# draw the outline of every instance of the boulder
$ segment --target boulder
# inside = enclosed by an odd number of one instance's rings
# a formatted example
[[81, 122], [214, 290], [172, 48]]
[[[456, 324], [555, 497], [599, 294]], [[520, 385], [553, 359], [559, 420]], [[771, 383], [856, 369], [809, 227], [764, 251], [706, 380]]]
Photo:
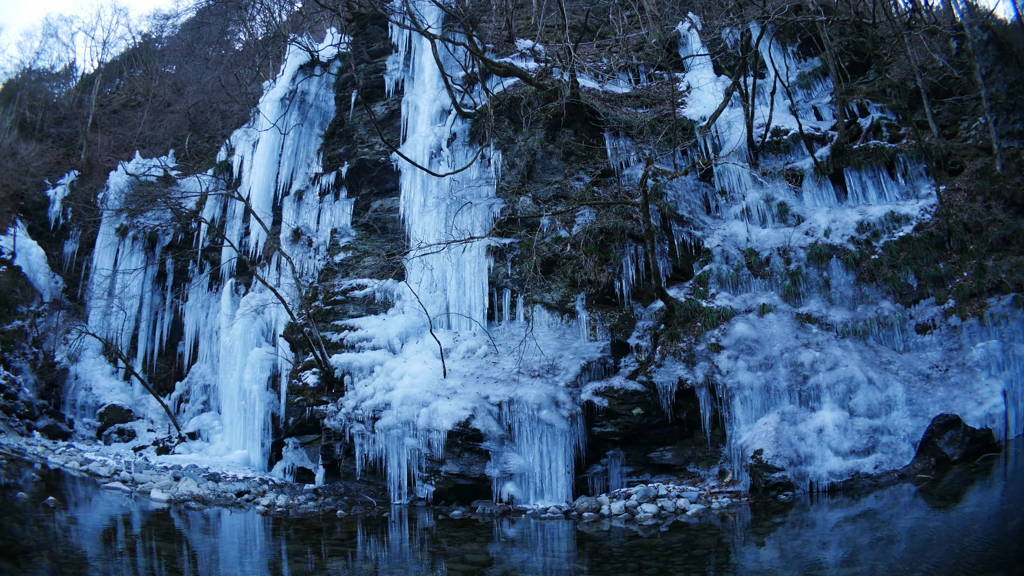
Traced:
[[105, 404], [97, 413], [97, 420], [99, 424], [97, 431], [97, 438], [102, 439], [104, 433], [110, 428], [117, 425], [129, 423], [139, 419], [131, 409], [117, 404]]
[[36, 430], [40, 432], [43, 436], [52, 440], [68, 440], [72, 435], [72, 430], [62, 422], [48, 416], [43, 416], [36, 420], [33, 425]]
[[595, 513], [599, 512], [601, 508], [601, 504], [596, 498], [587, 496], [580, 496], [573, 504], [573, 508], [577, 514]]
[[983, 455], [1001, 451], [999, 446], [991, 429], [977, 429], [966, 424], [957, 414], [940, 414], [933, 419], [923, 434], [911, 467], [918, 470], [947, 468], [957, 463], [975, 461]]
[[106, 445], [110, 445], [116, 443], [125, 443], [136, 439], [137, 434], [134, 428], [120, 424], [109, 427], [101, 436], [102, 442]]
[[639, 486], [634, 493], [634, 496], [637, 502], [642, 503], [650, 502], [656, 498], [658, 494], [657, 490], [649, 486]]
[[[784, 469], [768, 462], [764, 459], [762, 450], [758, 449], [751, 455], [751, 462], [748, 468], [750, 480], [750, 494], [774, 498], [786, 493], [793, 493], [796, 489], [795, 485]], [[693, 502], [695, 499], [687, 498]]]

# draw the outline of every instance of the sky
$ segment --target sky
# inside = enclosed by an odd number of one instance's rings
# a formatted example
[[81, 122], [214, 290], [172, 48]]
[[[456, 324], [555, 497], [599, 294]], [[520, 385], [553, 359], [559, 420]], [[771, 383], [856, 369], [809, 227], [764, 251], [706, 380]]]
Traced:
[[[17, 42], [23, 32], [40, 23], [47, 13], [85, 14], [98, 3], [109, 4], [111, 0], [0, 0], [0, 50], [10, 50]], [[128, 8], [134, 17], [145, 15], [157, 9], [165, 9], [174, 6], [175, 0], [120, 0], [120, 4]]]

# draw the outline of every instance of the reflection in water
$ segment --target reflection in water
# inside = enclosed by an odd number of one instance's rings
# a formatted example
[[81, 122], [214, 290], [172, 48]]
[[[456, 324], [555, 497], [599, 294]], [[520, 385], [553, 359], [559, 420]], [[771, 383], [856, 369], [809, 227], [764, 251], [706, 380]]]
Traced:
[[[166, 507], [123, 493], [100, 489], [95, 482], [6, 460], [0, 470], [0, 573], [53, 574], [219, 575], [224, 574], [466, 575], [673, 574], [782, 574], [831, 573], [1013, 574], [1024, 560], [1018, 547], [1024, 539], [1022, 445], [1019, 441], [1010, 455], [985, 460], [974, 470], [957, 470], [918, 487], [903, 484], [859, 498], [829, 497], [804, 498], [784, 512], [734, 510], [711, 520], [678, 523], [643, 537], [627, 529], [590, 524], [522, 518], [481, 521], [437, 520], [429, 509], [396, 507], [387, 518], [269, 518], [252, 512], [221, 509], [193, 510], [180, 506]], [[41, 503], [52, 494], [63, 504], [53, 509]]]

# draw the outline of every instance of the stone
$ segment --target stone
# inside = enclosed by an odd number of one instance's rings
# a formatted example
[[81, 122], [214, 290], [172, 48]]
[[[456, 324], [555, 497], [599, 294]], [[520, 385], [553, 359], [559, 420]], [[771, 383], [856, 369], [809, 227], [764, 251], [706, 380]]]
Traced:
[[196, 480], [190, 477], [186, 477], [179, 481], [176, 487], [176, 492], [183, 495], [188, 495], [197, 494], [201, 492], [200, 488]]
[[698, 504], [694, 504], [688, 509], [687, 514], [689, 516], [693, 516], [699, 513], [707, 508], [706, 506]]
[[131, 489], [124, 484], [118, 481], [107, 483], [102, 485], [103, 488], [116, 491], [127, 492], [131, 492]]
[[587, 496], [581, 496], [573, 503], [573, 508], [578, 514], [593, 513], [598, 512], [601, 508], [600, 502], [595, 498]]
[[1000, 448], [991, 429], [977, 429], [966, 424], [957, 414], [940, 414], [933, 419], [923, 434], [911, 466], [918, 469], [926, 469], [945, 468], [961, 462], [976, 460], [986, 454], [999, 452]]
[[600, 519], [600, 515], [593, 513], [587, 512], [582, 514], [582, 520], [585, 522], [591, 522]]
[[675, 502], [677, 510], [684, 510], [688, 509], [691, 503], [687, 498], [678, 498]]
[[506, 508], [505, 507], [490, 500], [478, 500], [473, 502], [472, 502], [470, 507], [474, 510], [475, 514], [487, 516], [499, 516], [506, 512]]
[[644, 524], [649, 522], [655, 519], [653, 514], [643, 513], [638, 513], [633, 519], [638, 523]]
[[679, 494], [680, 497], [685, 499], [692, 503], [698, 501], [700, 497], [700, 493], [695, 491], [685, 491]]
[[135, 429], [129, 426], [120, 424], [109, 427], [106, 431], [101, 434], [101, 440], [106, 445], [110, 445], [116, 443], [127, 443], [137, 438], [137, 433]]
[[649, 502], [640, 505], [638, 509], [640, 514], [656, 515], [660, 512], [659, 507], [655, 504]]
[[110, 428], [116, 425], [129, 423], [139, 419], [131, 409], [120, 405], [111, 403], [107, 404], [100, 408], [96, 415], [99, 425], [97, 429], [97, 438], [102, 438], [104, 433]]
[[27, 500], [29, 496], [25, 493], [20, 491], [16, 493], [15, 498], [19, 500]]
[[614, 516], [618, 516], [625, 513], [625, 502], [621, 500], [617, 500], [610, 503], [609, 508], [609, 513]]
[[642, 504], [654, 500], [657, 495], [657, 491], [655, 488], [648, 486], [639, 486], [634, 494], [638, 502]]
[[675, 501], [669, 498], [660, 498], [655, 502], [657, 507], [664, 511], [669, 513], [673, 513], [677, 510], [677, 506]]
[[795, 491], [796, 487], [784, 469], [766, 461], [763, 456], [763, 450], [759, 449], [752, 454], [748, 471], [750, 479], [750, 494], [774, 497], [781, 493]]
[[450, 518], [455, 519], [459, 519], [464, 517], [465, 516], [465, 512], [458, 508], [454, 509], [448, 514]]
[[54, 497], [50, 496], [43, 501], [43, 504], [51, 508], [55, 508], [60, 506], [60, 501]]
[[630, 499], [624, 502], [624, 504], [626, 511], [631, 512], [635, 511], [639, 507], [640, 503], [638, 501]]
[[152, 488], [149, 493], [149, 498], [154, 501], [159, 502], [167, 502], [171, 500], [171, 495], [168, 493], [158, 488]]
[[71, 438], [72, 432], [68, 426], [48, 416], [42, 416], [33, 423], [33, 427], [41, 434], [45, 437], [52, 440], [67, 440]]
[[601, 495], [597, 497], [598, 502], [603, 506], [606, 506], [610, 504], [610, 499], [607, 494], [601, 494]]
[[602, 505], [599, 511], [599, 514], [603, 516], [607, 516], [611, 515], [611, 510], [610, 505]]

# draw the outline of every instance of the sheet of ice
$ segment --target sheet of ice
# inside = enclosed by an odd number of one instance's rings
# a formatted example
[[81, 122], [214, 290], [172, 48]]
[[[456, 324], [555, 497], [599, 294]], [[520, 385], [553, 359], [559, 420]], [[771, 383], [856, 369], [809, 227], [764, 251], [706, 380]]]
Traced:
[[[579, 444], [579, 412], [570, 390], [588, 363], [600, 355], [602, 346], [587, 339], [595, 327], [588, 322], [585, 301], [578, 300], [574, 317], [559, 318], [538, 307], [528, 311], [521, 298], [508, 291], [494, 297], [496, 323], [488, 324], [490, 259], [487, 247], [500, 240], [487, 237], [501, 204], [495, 194], [499, 153], [470, 144], [468, 121], [459, 116], [450, 98], [428, 39], [397, 23], [390, 28], [396, 52], [389, 61], [386, 77], [389, 95], [402, 88], [403, 142], [394, 160], [400, 172], [401, 212], [410, 249], [405, 261], [406, 281], [366, 283], [378, 296], [393, 303], [393, 308], [384, 314], [345, 321], [340, 339], [350, 350], [332, 357], [332, 364], [349, 385], [331, 421], [346, 429], [356, 448], [358, 473], [374, 467], [384, 473], [393, 503], [431, 495], [432, 486], [428, 460], [443, 460], [446, 435], [461, 424], [477, 428], [487, 437], [496, 497], [522, 504], [566, 502], [571, 499], [573, 468]], [[411, 2], [404, 17], [429, 30], [441, 30], [444, 13], [435, 3], [424, 0]], [[449, 50], [440, 56], [447, 75], [469, 69], [460, 50]], [[461, 106], [473, 108], [484, 99], [482, 92], [455, 92]]]
[[60, 298], [64, 287], [63, 280], [51, 270], [44, 250], [29, 234], [23, 222], [16, 220], [13, 224], [0, 238], [0, 253], [4, 258], [12, 260], [15, 266], [19, 268], [38, 293], [43, 302], [50, 302]]
[[71, 217], [71, 208], [64, 209], [63, 200], [70, 194], [72, 185], [80, 173], [76, 170], [72, 170], [59, 180], [57, 184], [45, 192], [50, 202], [48, 213], [51, 229], [58, 228], [64, 220]]
[[[268, 84], [251, 121], [232, 135], [218, 158], [232, 168], [231, 187], [215, 170], [199, 175], [179, 175], [172, 154], [159, 159], [136, 158], [114, 170], [100, 199], [103, 217], [93, 256], [87, 296], [90, 330], [113, 342], [132, 358], [135, 369], [145, 373], [155, 368], [157, 355], [176, 352], [165, 350], [173, 323], [180, 319], [184, 334], [177, 354], [188, 372], [169, 399], [186, 428], [199, 431], [201, 440], [178, 448], [193, 459], [211, 458], [264, 470], [268, 463], [272, 416], [284, 409], [287, 380], [293, 360], [289, 345], [282, 336], [287, 323], [296, 317], [302, 291], [316, 278], [326, 259], [333, 231], [349, 229], [352, 207], [337, 172], [323, 173], [320, 150], [324, 132], [335, 114], [333, 85], [347, 39], [330, 29], [321, 43], [294, 37], [277, 78]], [[99, 398], [119, 396], [118, 388], [134, 388], [103, 371], [101, 358], [96, 353], [77, 363], [68, 402], [80, 417], [90, 418]], [[189, 241], [173, 226], [171, 213], [179, 209], [197, 210], [201, 220], [194, 232], [196, 255], [188, 267], [187, 278], [175, 278], [176, 267], [167, 247]], [[141, 196], [156, 185], [162, 192], [150, 198]], [[245, 274], [235, 274], [238, 260], [245, 262]], [[267, 236], [273, 231], [280, 237], [268, 245]], [[131, 393], [121, 390], [121, 400], [131, 400]], [[219, 250], [220, 262], [207, 256]]]
[[[786, 468], [799, 486], [818, 490], [859, 473], [876, 473], [901, 467], [912, 459], [917, 442], [933, 416], [944, 412], [960, 414], [971, 426], [992, 428], [1001, 438], [1022, 433], [1021, 354], [1024, 350], [1024, 315], [1019, 308], [1006, 305], [995, 308], [985, 324], [975, 320], [964, 325], [946, 322], [925, 336], [901, 326], [908, 342], [901, 351], [871, 338], [848, 338], [798, 322], [790, 314], [744, 315], [730, 322], [715, 341], [724, 348], [716, 354], [702, 348], [703, 363], [697, 369], [699, 378], [712, 376], [723, 405], [723, 415], [729, 435], [728, 448], [731, 469], [743, 474], [750, 455], [761, 449], [766, 459]], [[914, 312], [915, 316], [930, 314], [927, 309]], [[909, 317], [905, 323], [913, 327], [915, 318]]]

